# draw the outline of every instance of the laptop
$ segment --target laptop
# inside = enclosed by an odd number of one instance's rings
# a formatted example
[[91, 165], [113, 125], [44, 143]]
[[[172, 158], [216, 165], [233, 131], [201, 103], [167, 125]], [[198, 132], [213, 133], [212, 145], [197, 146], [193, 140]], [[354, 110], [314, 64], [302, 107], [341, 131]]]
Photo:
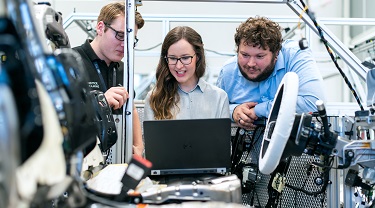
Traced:
[[231, 122], [229, 118], [213, 118], [211, 119], [170, 120], [162, 120], [144, 121], [145, 157], [152, 162], [152, 167], [149, 175], [163, 175], [192, 174], [217, 173], [224, 174], [230, 171], [231, 163], [230, 156]]

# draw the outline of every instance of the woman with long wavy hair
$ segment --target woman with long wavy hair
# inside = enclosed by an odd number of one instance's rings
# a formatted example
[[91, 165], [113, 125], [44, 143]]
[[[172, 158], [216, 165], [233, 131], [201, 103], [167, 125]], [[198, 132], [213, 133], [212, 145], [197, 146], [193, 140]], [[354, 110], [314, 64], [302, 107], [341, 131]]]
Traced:
[[164, 40], [158, 65], [156, 71], [156, 85], [147, 95], [145, 101], [145, 111], [144, 120], [180, 119], [219, 118], [229, 118], [229, 104], [227, 94], [221, 89], [213, 85], [208, 83], [202, 78], [206, 69], [206, 64], [204, 46], [201, 36], [193, 28], [186, 26], [178, 26], [169, 31]]

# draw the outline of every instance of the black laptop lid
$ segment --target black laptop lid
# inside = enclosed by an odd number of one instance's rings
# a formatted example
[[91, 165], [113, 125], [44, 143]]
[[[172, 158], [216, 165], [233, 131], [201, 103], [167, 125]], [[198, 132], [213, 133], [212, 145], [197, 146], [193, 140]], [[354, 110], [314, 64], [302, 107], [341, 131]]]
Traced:
[[231, 165], [230, 158], [230, 148], [231, 122], [229, 118], [217, 118], [213, 119], [172, 120], [164, 120], [144, 121], [145, 155], [147, 159], [151, 161], [153, 165], [150, 175], [186, 174], [193, 173], [210, 173], [219, 172], [224, 173], [228, 172]]

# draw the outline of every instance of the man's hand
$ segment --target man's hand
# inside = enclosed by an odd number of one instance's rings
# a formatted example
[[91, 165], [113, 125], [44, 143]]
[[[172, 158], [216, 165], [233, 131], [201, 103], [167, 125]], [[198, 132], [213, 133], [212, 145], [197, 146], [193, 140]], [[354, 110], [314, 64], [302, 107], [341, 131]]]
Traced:
[[110, 107], [111, 107], [115, 110], [116, 110], [122, 107], [128, 98], [130, 96], [124, 87], [111, 87], [111, 88], [107, 90], [104, 94]]
[[238, 125], [240, 127], [248, 130], [257, 127], [253, 124], [254, 120], [257, 120], [258, 118], [255, 113], [254, 108], [255, 107], [257, 103], [253, 102], [247, 102], [237, 106], [234, 110], [232, 115], [234, 120]]

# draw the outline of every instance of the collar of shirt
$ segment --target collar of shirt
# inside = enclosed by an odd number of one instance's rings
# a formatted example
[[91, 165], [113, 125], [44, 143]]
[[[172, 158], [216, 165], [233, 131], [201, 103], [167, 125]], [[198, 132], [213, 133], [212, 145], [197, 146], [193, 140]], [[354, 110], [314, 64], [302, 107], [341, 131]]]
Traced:
[[190, 93], [196, 90], [197, 89], [199, 89], [203, 94], [204, 92], [204, 91], [207, 85], [207, 81], [206, 83], [203, 79], [199, 78], [199, 80], [197, 84], [193, 89], [188, 92], [185, 91], [181, 89], [179, 85], [178, 84], [178, 88], [183, 92], [186, 93]]
[[272, 74], [272, 76], [275, 76], [278, 71], [286, 68], [285, 67], [284, 55], [282, 51], [283, 50], [280, 50], [278, 55], [276, 63], [274, 69], [275, 69]]

